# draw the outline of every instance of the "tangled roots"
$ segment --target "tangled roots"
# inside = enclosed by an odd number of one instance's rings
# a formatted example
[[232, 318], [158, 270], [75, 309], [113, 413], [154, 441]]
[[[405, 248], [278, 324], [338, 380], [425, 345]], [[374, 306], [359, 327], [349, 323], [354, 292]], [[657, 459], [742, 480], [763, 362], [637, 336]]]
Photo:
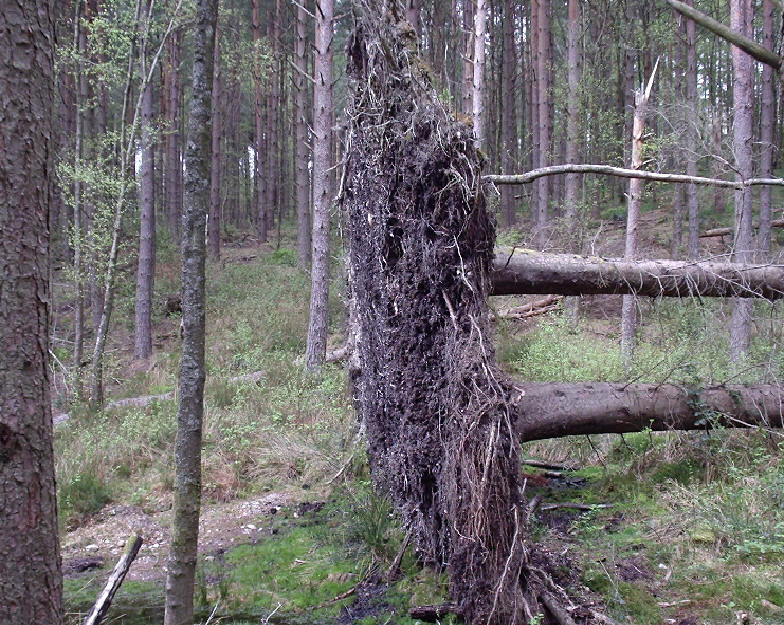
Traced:
[[367, 431], [371, 468], [375, 484], [389, 492], [416, 540], [419, 555], [425, 563], [449, 570], [452, 594], [464, 618], [472, 623], [522, 623], [532, 618], [534, 589], [527, 564], [525, 507], [522, 498], [512, 409], [515, 391], [500, 375], [489, 338], [487, 296], [495, 233], [494, 222], [486, 207], [481, 182], [482, 155], [474, 146], [471, 132], [439, 99], [427, 72], [414, 52], [415, 35], [394, 0], [370, 3], [355, 2], [355, 28], [348, 44], [348, 71], [353, 85], [349, 110], [348, 161], [341, 199], [349, 227], [352, 307], [359, 327], [357, 347], [359, 367], [354, 376], [355, 402]]

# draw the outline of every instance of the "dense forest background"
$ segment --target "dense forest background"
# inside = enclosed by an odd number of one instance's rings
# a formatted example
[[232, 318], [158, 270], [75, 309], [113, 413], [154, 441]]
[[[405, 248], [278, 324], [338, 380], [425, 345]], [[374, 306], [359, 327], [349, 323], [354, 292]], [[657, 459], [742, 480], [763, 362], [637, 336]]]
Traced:
[[[350, 189], [357, 114], [349, 45], [365, 4], [329, 0], [218, 2], [210, 91], [193, 87], [205, 62], [203, 3], [180, 0], [73, 0], [55, 4], [53, 169], [50, 175], [51, 299], [49, 363], [66, 622], [81, 622], [131, 532], [141, 532], [145, 544], [115, 602], [112, 623], [159, 623], [164, 613], [164, 570], [181, 481], [174, 462], [184, 377], [179, 358], [195, 344], [185, 267], [203, 242], [207, 249], [201, 441], [201, 521], [194, 593], [196, 622], [415, 623], [434, 616], [421, 605], [452, 606], [440, 622], [458, 622], [454, 583], [417, 543], [410, 512], [380, 486], [356, 386], [356, 293], [352, 296]], [[507, 254], [569, 253], [613, 259], [737, 263], [779, 270], [784, 220], [781, 175], [784, 94], [777, 71], [678, 13], [666, 0], [405, 0], [409, 28], [398, 34], [419, 52], [415, 63], [450, 117], [471, 130], [479, 155], [497, 248]], [[767, 298], [703, 298], [698, 287], [678, 299], [627, 295], [504, 294], [491, 297], [488, 326], [501, 372], [524, 382], [676, 385], [688, 395], [691, 432], [659, 432], [654, 417], [638, 434], [597, 434], [523, 443], [520, 476], [532, 541], [538, 544], [531, 565], [554, 599], [529, 621], [566, 623], [559, 605], [575, 623], [772, 624], [784, 622], [784, 465], [775, 421], [741, 432], [748, 423], [722, 420], [697, 389], [730, 384], [779, 389], [784, 365], [779, 291]], [[781, 5], [775, 0], [688, 0], [688, 5], [779, 54], [784, 30]], [[662, 184], [614, 176], [565, 173], [509, 184], [500, 177], [568, 163], [600, 165], [723, 180], [778, 179], [771, 185]], [[199, 131], [208, 132], [210, 162], [191, 161]], [[576, 394], [573, 411], [589, 413], [600, 400]], [[187, 198], [200, 184], [207, 223]]]

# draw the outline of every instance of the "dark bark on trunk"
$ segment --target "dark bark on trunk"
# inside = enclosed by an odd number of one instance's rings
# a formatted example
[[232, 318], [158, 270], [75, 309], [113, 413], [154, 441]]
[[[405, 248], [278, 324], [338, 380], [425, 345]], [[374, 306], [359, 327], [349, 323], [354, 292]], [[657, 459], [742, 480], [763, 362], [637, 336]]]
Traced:
[[669, 384], [635, 384], [594, 382], [578, 384], [552, 383], [519, 383], [523, 394], [516, 405], [517, 431], [521, 441], [541, 440], [573, 435], [638, 432], [648, 429], [655, 431], [686, 430], [706, 430], [718, 427], [732, 428], [761, 427], [784, 428], [781, 388], [774, 386], [722, 386], [697, 390]]
[[491, 280], [491, 295], [560, 293], [566, 295], [611, 294], [631, 294], [650, 297], [731, 297], [777, 299], [784, 297], [784, 272], [780, 265], [747, 265], [728, 263], [658, 260], [638, 261], [614, 260], [563, 254], [544, 254], [528, 250], [517, 250], [512, 256], [506, 249], [496, 252]]
[[[752, 177], [752, 162], [753, 68], [750, 57], [742, 50], [732, 46], [733, 66], [733, 149], [737, 171], [736, 178], [746, 179]], [[733, 248], [733, 258], [734, 262], [749, 263], [753, 258], [752, 215], [752, 196], [751, 189], [747, 187], [735, 192], [735, 238]], [[752, 308], [750, 301], [737, 301], [733, 310], [730, 333], [730, 359], [734, 362], [740, 361], [747, 351], [750, 344]], [[736, 32], [750, 37], [752, 30], [752, 7], [751, 0], [731, 0], [731, 26]]]
[[193, 621], [193, 594], [196, 564], [201, 494], [201, 447], [204, 385], [206, 376], [205, 357], [205, 230], [210, 198], [211, 98], [218, 0], [199, 0], [197, 7], [192, 84], [185, 165], [182, 253], [182, 318], [183, 334], [179, 392], [178, 426], [175, 450], [176, 478], [171, 550], [167, 565], [166, 598], [164, 625], [191, 625]]
[[53, 453], [49, 363], [50, 272], [49, 243], [49, 211], [51, 180], [54, 176], [52, 114], [54, 99], [54, 50], [53, 2], [4, 2], [0, 22], [0, 150], [0, 358], [0, 509], [3, 515], [0, 534], [0, 623], [58, 625], [62, 622], [62, 592]]
[[152, 353], [152, 325], [151, 316], [156, 254], [156, 234], [154, 192], [154, 121], [153, 86], [150, 82], [144, 91], [142, 103], [142, 124], [141, 141], [142, 145], [140, 175], [140, 201], [141, 207], [139, 252], [135, 299], [134, 348], [134, 358], [140, 360], [148, 360]]
[[314, 81], [313, 194], [314, 200], [313, 217], [311, 290], [309, 322], [306, 351], [306, 366], [308, 370], [315, 370], [323, 364], [326, 354], [327, 324], [329, 285], [329, 212], [331, 203], [330, 188], [330, 169], [332, 165], [331, 138], [331, 129], [333, 57], [333, 0], [316, 0]]
[[[545, 167], [549, 165], [550, 155], [552, 148], [552, 119], [550, 101], [550, 67], [551, 63], [550, 28], [550, 0], [539, 0], [539, 13], [537, 26], [538, 32], [538, 61], [537, 65], [538, 85], [539, 143], [539, 167]], [[538, 184], [535, 237], [537, 247], [543, 250], [547, 237], [548, 216], [550, 200], [550, 188], [548, 178], [542, 178]]]
[[300, 6], [297, 10], [296, 41], [295, 56], [296, 70], [294, 77], [295, 147], [295, 196], [297, 220], [297, 241], [298, 263], [302, 269], [309, 269], [311, 257], [311, 239], [310, 190], [308, 165], [309, 153], [307, 142], [308, 117], [307, 108], [309, 83], [306, 77], [308, 65], [307, 60], [307, 45], [306, 26], [307, 17], [304, 7]]
[[222, 113], [222, 79], [220, 67], [220, 30], [216, 25], [216, 34], [214, 56], [214, 67], [211, 115], [212, 119], [210, 203], [208, 222], [208, 251], [212, 259], [219, 260], [221, 252], [221, 226], [222, 220], [221, 189], [221, 173], [222, 153], [221, 149], [223, 132]]

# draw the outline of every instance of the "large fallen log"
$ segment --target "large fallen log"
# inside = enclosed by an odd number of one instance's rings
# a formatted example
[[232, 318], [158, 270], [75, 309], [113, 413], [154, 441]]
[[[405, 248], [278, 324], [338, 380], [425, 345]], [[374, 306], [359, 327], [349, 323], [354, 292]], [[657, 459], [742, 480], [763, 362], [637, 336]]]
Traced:
[[495, 254], [491, 295], [530, 294], [547, 294], [556, 293], [564, 295], [611, 294], [631, 294], [653, 297], [729, 297], [779, 299], [784, 295], [784, 265], [749, 265], [726, 263], [661, 260], [629, 261], [563, 254], [547, 254], [529, 250], [500, 250]]
[[692, 389], [670, 384], [632, 384], [594, 382], [590, 383], [523, 383], [519, 388], [524, 394], [516, 401], [517, 431], [521, 441], [541, 440], [573, 435], [638, 432], [647, 429], [654, 431], [685, 430], [705, 430], [718, 427], [735, 428], [761, 427], [784, 428], [784, 394], [781, 388], [772, 385], [744, 386], [739, 385]]

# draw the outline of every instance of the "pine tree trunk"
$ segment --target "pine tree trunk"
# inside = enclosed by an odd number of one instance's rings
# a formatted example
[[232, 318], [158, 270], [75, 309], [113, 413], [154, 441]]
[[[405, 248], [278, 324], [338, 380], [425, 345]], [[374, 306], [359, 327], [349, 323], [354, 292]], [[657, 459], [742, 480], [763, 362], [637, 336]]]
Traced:
[[193, 79], [185, 158], [184, 201], [182, 250], [182, 315], [183, 335], [179, 390], [178, 425], [175, 449], [176, 477], [171, 549], [168, 557], [164, 625], [193, 625], [193, 595], [196, 565], [201, 495], [201, 448], [204, 386], [206, 374], [205, 359], [205, 229], [210, 200], [211, 97], [218, 4], [218, 0], [198, 0], [194, 41]]
[[170, 234], [176, 241], [180, 230], [181, 205], [179, 188], [182, 169], [180, 158], [180, 128], [181, 124], [180, 107], [180, 84], [181, 80], [180, 63], [181, 30], [176, 30], [171, 36], [169, 42], [169, 60], [167, 68], [167, 112], [166, 159], [166, 213]]
[[[517, 60], [515, 38], [516, 12], [514, 0], [506, 0], [504, 8], [503, 35], [503, 75], [502, 84], [503, 92], [502, 121], [503, 127], [502, 156], [502, 171], [507, 172], [514, 171], [517, 167], [518, 157], [516, 93], [517, 89], [516, 75], [517, 71]], [[504, 218], [504, 222], [507, 227], [513, 226], [516, 221], [516, 202], [513, 189], [501, 188], [501, 207]]]
[[[695, 23], [691, 20], [686, 20], [686, 54], [687, 60], [686, 75], [687, 121], [687, 148], [686, 171], [687, 175], [697, 176], [697, 125], [698, 121], [697, 112], [698, 101], [697, 96], [697, 75]], [[686, 194], [688, 210], [688, 258], [693, 260], [699, 257], [699, 234], [700, 230], [699, 219], [697, 185], [689, 184], [686, 188]], [[686, 0], [692, 4], [694, 0]]]
[[[764, 177], [771, 177], [773, 169], [775, 106], [774, 72], [770, 66], [766, 64], [762, 68], [762, 94], [760, 134], [761, 151], [759, 176]], [[763, 186], [760, 190], [759, 242], [760, 261], [767, 259], [771, 248], [771, 187]], [[773, 0], [763, 0], [762, 8], [763, 16], [763, 46], [772, 50], [774, 46], [773, 29], [775, 7]]]
[[466, 115], [473, 115], [473, 80], [474, 34], [474, 0], [462, 0], [463, 14], [463, 47], [464, 51], [463, 72], [462, 97], [462, 112]]
[[216, 25], [212, 103], [211, 112], [212, 124], [210, 202], [208, 224], [208, 251], [211, 257], [216, 260], [220, 258], [221, 250], [221, 225], [222, 221], [221, 190], [221, 174], [222, 154], [221, 150], [223, 126], [222, 119], [223, 115], [222, 106], [222, 79], [220, 65], [220, 30]]
[[49, 358], [50, 276], [49, 219], [50, 190], [54, 175], [54, 134], [52, 128], [55, 78], [53, 64], [55, 39], [52, 2], [39, 1], [5, 3], [0, 11], [0, 137], [0, 264], [0, 454], [0, 508], [3, 516], [0, 532], [0, 622], [10, 624], [59, 625], [62, 621], [62, 592], [52, 437]]
[[307, 134], [308, 122], [307, 106], [308, 98], [308, 83], [306, 77], [308, 66], [306, 53], [307, 47], [306, 26], [307, 16], [304, 6], [299, 6], [297, 10], [297, 17], [295, 51], [296, 70], [294, 74], [295, 88], [294, 100], [295, 120], [295, 171], [298, 265], [303, 269], [308, 269], [310, 265], [310, 248], [311, 244], [310, 229], [310, 201]]
[[486, 81], [485, 77], [486, 67], [486, 25], [487, 9], [485, 0], [476, 0], [476, 4], [474, 17], [473, 92], [472, 103], [473, 107], [472, 114], [474, 134], [477, 146], [481, 149], [486, 149], [486, 121], [485, 98]]
[[[538, 94], [539, 130], [540, 134], [539, 143], [539, 166], [544, 167], [549, 164], [552, 147], [552, 120], [550, 102], [550, 71], [551, 57], [550, 34], [550, 0], [539, 0], [538, 41], [539, 52], [537, 69], [539, 90]], [[543, 249], [546, 243], [550, 197], [550, 185], [548, 180], [542, 179], [538, 184], [536, 238], [536, 247]]]
[[[753, 68], [751, 58], [739, 48], [732, 46], [733, 72], [733, 149], [738, 180], [752, 177], [752, 162]], [[733, 249], [733, 261], [745, 263], [751, 262], [753, 255], [752, 224], [752, 195], [750, 187], [745, 187], [741, 190], [735, 191], [735, 235]], [[750, 344], [751, 330], [752, 304], [746, 300], [739, 300], [735, 302], [732, 316], [730, 334], [730, 360], [737, 363], [746, 353]], [[751, 0], [731, 0], [730, 7], [731, 29], [746, 36], [752, 36], [752, 9]]]
[[150, 82], [144, 90], [142, 104], [142, 117], [140, 185], [140, 202], [141, 206], [139, 254], [135, 298], [134, 359], [147, 361], [150, 357], [152, 352], [152, 325], [151, 321], [152, 301], [156, 254], [156, 234], [154, 192], [154, 123], [153, 86]]
[[306, 352], [306, 368], [311, 371], [320, 367], [324, 362], [326, 354], [327, 324], [329, 285], [329, 214], [331, 202], [330, 191], [330, 169], [332, 165], [331, 138], [332, 85], [333, 29], [333, 0], [316, 0], [315, 53], [314, 66], [313, 177], [313, 194], [314, 200], [313, 215], [311, 288], [310, 310]]
[[82, 66], [82, 59], [86, 53], [85, 34], [80, 26], [82, 19], [81, 10], [82, 4], [81, 0], [76, 0], [75, 5], [73, 44], [75, 54], [75, 115], [74, 158], [73, 207], [73, 264], [75, 279], [76, 300], [74, 307], [74, 337], [73, 364], [75, 393], [77, 397], [82, 395], [82, 387], [80, 371], [83, 357], [84, 337], [84, 299], [83, 248], [85, 234], [82, 222], [83, 209], [82, 202], [82, 183], [81, 178], [84, 174], [82, 167], [85, 116], [86, 112], [87, 82]]
[[[264, 168], [264, 164], [268, 159], [265, 148], [262, 79], [259, 55], [261, 51], [257, 49], [254, 58], [253, 76], [254, 86], [254, 110], [255, 134], [254, 138], [255, 160], [255, 215], [257, 226], [258, 243], [265, 243], [268, 238], [268, 224], [266, 188]], [[259, 12], [259, 0], [253, 0], [253, 21], [252, 25], [254, 44], [257, 48], [260, 44], [261, 30]]]

